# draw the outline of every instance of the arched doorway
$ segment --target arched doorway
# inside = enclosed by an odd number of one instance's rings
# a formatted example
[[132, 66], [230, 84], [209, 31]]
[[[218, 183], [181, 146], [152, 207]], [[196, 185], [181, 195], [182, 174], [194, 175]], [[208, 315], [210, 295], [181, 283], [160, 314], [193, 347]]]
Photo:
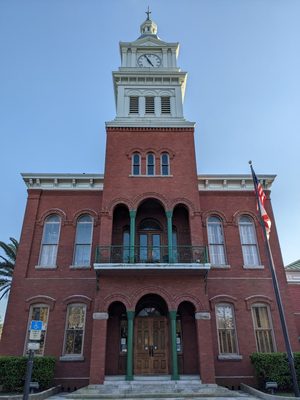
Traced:
[[169, 370], [169, 344], [168, 321], [167, 316], [168, 310], [166, 302], [159, 296], [154, 294], [150, 294], [143, 296], [137, 304], [135, 312], [134, 341], [134, 375], [168, 374]]
[[107, 327], [106, 361], [105, 364], [105, 375], [124, 375], [126, 372], [127, 348], [127, 320], [126, 309], [124, 305], [120, 302], [114, 302], [109, 306], [108, 313], [109, 315]]
[[199, 374], [198, 358], [197, 353], [198, 355], [197, 347], [198, 349], [197, 339], [195, 319], [195, 308], [193, 304], [187, 301], [180, 303], [178, 308], [176, 326], [176, 342], [179, 370], [179, 374]]

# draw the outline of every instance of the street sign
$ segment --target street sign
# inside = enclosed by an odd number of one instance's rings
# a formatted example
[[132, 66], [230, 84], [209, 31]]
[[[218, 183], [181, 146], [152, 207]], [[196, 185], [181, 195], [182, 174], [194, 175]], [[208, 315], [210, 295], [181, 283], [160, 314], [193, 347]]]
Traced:
[[29, 339], [32, 340], [39, 340], [41, 339], [41, 335], [42, 331], [40, 330], [30, 330]]
[[39, 350], [40, 348], [40, 343], [32, 342], [30, 343], [28, 343], [28, 350]]
[[32, 319], [31, 324], [30, 330], [42, 331], [40, 330], [42, 330], [43, 322], [44, 321], [37, 320], [33, 320]]

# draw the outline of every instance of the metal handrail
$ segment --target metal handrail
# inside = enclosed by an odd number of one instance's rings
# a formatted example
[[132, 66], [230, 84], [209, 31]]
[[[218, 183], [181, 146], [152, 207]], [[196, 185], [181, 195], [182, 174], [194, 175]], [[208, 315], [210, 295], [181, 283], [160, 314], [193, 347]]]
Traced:
[[169, 246], [133, 246], [112, 245], [110, 246], [97, 246], [95, 258], [95, 263], [129, 263], [133, 264], [140, 263], [166, 263], [170, 264], [183, 263], [195, 263], [204, 264], [209, 262], [208, 255], [207, 246], [192, 246], [188, 245], [172, 246], [171, 254], [169, 254], [170, 250]]

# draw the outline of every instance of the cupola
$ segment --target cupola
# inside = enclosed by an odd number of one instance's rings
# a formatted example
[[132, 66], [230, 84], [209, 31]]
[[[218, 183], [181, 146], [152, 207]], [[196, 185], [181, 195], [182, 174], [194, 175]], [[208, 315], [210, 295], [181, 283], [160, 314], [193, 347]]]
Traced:
[[157, 24], [153, 21], [150, 18], [151, 11], [149, 11], [149, 7], [148, 6], [148, 11], [146, 12], [147, 16], [146, 20], [142, 23], [140, 27], [140, 31], [141, 35], [140, 38], [146, 36], [153, 36], [157, 37]]

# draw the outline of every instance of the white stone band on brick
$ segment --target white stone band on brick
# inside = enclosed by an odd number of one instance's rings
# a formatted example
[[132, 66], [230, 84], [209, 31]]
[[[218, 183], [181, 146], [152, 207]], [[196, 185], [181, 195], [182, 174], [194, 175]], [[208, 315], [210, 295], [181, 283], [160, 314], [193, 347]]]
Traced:
[[108, 313], [104, 312], [95, 312], [97, 313], [93, 313], [93, 319], [96, 320], [104, 320], [108, 319], [109, 316]]
[[208, 312], [196, 312], [195, 315], [195, 319], [198, 320], [210, 320], [211, 318], [211, 314]]

